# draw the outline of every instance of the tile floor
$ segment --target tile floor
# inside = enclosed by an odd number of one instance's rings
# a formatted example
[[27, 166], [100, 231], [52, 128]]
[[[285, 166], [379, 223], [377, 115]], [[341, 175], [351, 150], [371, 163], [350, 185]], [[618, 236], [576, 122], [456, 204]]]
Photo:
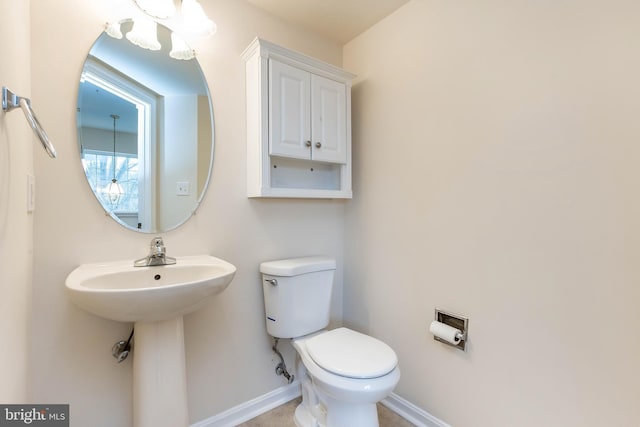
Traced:
[[[299, 398], [289, 402], [255, 418], [239, 425], [238, 427], [296, 427], [294, 420], [294, 413], [295, 409], [300, 402]], [[378, 410], [380, 427], [415, 427], [410, 423], [392, 411], [378, 403]]]

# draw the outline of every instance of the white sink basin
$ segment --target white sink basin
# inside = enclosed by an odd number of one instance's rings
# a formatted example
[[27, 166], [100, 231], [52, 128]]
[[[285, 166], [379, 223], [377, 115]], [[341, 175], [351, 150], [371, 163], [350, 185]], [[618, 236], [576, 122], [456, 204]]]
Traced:
[[134, 322], [133, 377], [133, 427], [189, 427], [183, 321], [183, 315], [199, 309], [211, 296], [221, 292], [227, 287], [235, 275], [236, 269], [232, 264], [211, 256], [177, 257], [176, 264], [150, 267], [133, 267], [133, 260], [88, 264], [81, 265], [69, 274], [65, 283], [70, 299], [81, 308], [98, 316], [117, 321]]
[[113, 320], [127, 322], [147, 322], [171, 319], [194, 311], [202, 306], [209, 297], [223, 291], [233, 279], [236, 269], [232, 264], [211, 256], [202, 256], [178, 257], [175, 265], [145, 267], [134, 267], [131, 260], [105, 263], [83, 264], [71, 272], [65, 282], [70, 299], [81, 308], [98, 316]]

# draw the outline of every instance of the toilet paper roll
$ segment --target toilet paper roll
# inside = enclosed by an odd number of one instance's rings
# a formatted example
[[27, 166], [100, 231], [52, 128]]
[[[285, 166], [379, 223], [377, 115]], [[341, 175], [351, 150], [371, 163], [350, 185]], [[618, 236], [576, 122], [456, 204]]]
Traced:
[[430, 331], [434, 336], [439, 338], [454, 345], [460, 344], [460, 338], [458, 338], [462, 336], [462, 332], [458, 329], [437, 321], [433, 321], [430, 325]]

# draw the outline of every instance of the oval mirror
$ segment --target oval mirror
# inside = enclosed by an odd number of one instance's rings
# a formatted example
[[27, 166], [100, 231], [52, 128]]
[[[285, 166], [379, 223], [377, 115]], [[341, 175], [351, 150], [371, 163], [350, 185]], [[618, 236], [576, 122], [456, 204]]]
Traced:
[[[77, 113], [78, 141], [82, 165], [91, 189], [102, 206], [117, 222], [130, 229], [151, 233], [163, 232], [176, 228], [190, 218], [198, 206], [205, 192], [211, 172], [214, 146], [213, 117], [208, 87], [197, 60], [178, 60], [170, 57], [171, 33], [168, 28], [158, 25], [158, 39], [162, 48], [156, 51], [143, 49], [131, 43], [124, 37], [116, 39], [103, 32], [93, 45], [84, 64], [79, 86]], [[132, 22], [123, 22], [122, 33], [130, 31]]]

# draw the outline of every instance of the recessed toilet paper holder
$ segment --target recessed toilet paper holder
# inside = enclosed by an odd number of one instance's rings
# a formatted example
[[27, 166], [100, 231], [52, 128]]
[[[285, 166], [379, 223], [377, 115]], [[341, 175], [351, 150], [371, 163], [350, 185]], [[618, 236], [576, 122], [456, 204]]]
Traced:
[[434, 336], [434, 340], [438, 341], [465, 351], [467, 339], [469, 318], [455, 314], [436, 308], [435, 311], [435, 321], [439, 322], [456, 329], [461, 332], [455, 334], [455, 338], [460, 340], [457, 344], [452, 343], [435, 335]]

